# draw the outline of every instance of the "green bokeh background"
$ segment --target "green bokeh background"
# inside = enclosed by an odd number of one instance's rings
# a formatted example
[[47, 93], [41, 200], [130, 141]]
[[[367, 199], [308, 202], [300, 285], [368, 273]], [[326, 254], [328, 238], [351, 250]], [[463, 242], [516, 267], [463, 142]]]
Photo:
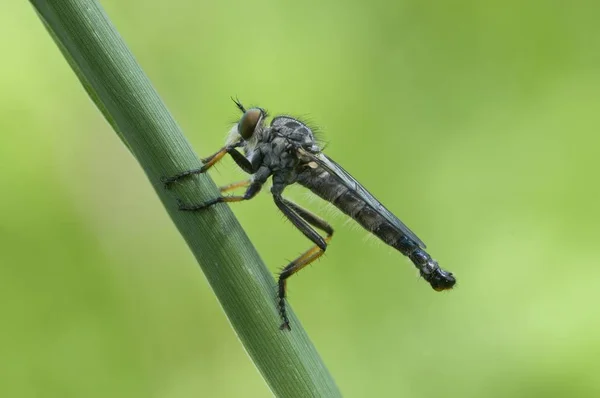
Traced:
[[[233, 2], [103, 0], [102, 4], [200, 155], [209, 154], [221, 145], [231, 122], [239, 115], [228, 97], [236, 95], [245, 102], [306, 117], [321, 128], [329, 144], [326, 152], [350, 171], [427, 242], [431, 254], [457, 275], [460, 284], [450, 293], [434, 293], [409, 262], [297, 188], [287, 194], [330, 219], [337, 232], [326, 258], [290, 280], [290, 300], [345, 396], [460, 397], [599, 397], [600, 391], [599, 187], [600, 153], [600, 2], [436, 1]], [[136, 163], [92, 103], [27, 2], [0, 2], [0, 168], [2, 175], [0, 202], [0, 397], [263, 397], [271, 394], [232, 331], [206, 281]], [[273, 273], [310, 245], [278, 212], [266, 193], [233, 209]], [[243, 177], [229, 159], [211, 175], [224, 184]]]

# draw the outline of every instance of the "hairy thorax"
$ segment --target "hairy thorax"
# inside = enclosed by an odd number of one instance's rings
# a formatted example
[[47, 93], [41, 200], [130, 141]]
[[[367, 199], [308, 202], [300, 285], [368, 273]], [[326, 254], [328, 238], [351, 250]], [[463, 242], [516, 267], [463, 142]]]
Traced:
[[299, 160], [295, 153], [293, 144], [288, 138], [276, 136], [265, 142], [259, 142], [255, 149], [257, 152], [256, 156], [260, 156], [262, 165], [267, 167], [274, 172], [282, 170], [293, 170], [298, 166]]

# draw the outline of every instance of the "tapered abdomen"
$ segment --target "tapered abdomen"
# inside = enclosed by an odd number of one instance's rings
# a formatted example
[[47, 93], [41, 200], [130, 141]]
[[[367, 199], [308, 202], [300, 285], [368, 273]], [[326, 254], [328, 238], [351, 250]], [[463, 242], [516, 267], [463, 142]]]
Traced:
[[323, 199], [331, 203], [344, 213], [355, 220], [364, 228], [378, 237], [387, 244], [395, 247], [395, 242], [403, 235], [401, 231], [391, 225], [387, 220], [368, 204], [358, 196], [358, 194], [345, 186], [327, 172], [319, 168], [310, 170], [310, 173], [301, 174], [298, 183], [304, 186]]
[[456, 282], [451, 273], [441, 269], [436, 261], [422, 248], [389, 221], [368, 203], [361, 198], [358, 193], [342, 184], [338, 179], [332, 176], [324, 169], [318, 167], [304, 171], [299, 175], [298, 183], [304, 186], [323, 199], [331, 203], [366, 229], [387, 244], [393, 247], [409, 258], [419, 270], [422, 277], [429, 282], [434, 289], [439, 291], [452, 288]]

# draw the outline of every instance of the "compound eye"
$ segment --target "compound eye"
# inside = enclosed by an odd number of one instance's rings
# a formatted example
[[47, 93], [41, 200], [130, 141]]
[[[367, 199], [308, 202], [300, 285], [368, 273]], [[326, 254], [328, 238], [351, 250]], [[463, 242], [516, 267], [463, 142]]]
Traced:
[[257, 108], [253, 108], [246, 111], [238, 123], [238, 131], [241, 136], [245, 141], [251, 138], [255, 130], [263, 115], [262, 111]]

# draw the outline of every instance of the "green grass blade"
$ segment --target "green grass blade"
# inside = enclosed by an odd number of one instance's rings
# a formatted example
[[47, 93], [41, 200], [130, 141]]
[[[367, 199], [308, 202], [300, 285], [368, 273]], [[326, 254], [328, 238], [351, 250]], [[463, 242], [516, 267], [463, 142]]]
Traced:
[[165, 190], [160, 182], [161, 177], [199, 166], [200, 162], [165, 106], [97, 1], [93, 0], [30, 0], [38, 14], [92, 99], [140, 164], [175, 224], [193, 252], [240, 340], [273, 392], [278, 396], [293, 397], [317, 396], [321, 397], [340, 396], [336, 385], [298, 321], [290, 310], [293, 332], [282, 332], [278, 328], [280, 322], [276, 309], [274, 280], [228, 207], [221, 205], [210, 211], [199, 213], [179, 212], [174, 198], [198, 202], [214, 197], [219, 193], [213, 181], [205, 175], [189, 180], [186, 184], [179, 184], [170, 191]]

